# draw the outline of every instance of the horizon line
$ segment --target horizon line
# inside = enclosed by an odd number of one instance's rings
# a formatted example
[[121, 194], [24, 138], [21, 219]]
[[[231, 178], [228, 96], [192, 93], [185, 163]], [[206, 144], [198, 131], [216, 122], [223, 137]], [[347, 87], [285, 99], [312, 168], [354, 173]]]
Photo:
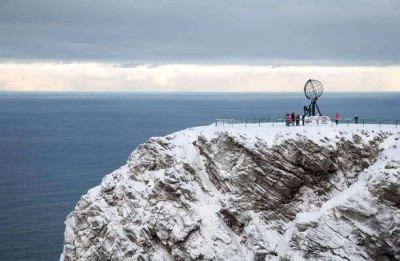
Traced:
[[[219, 94], [242, 94], [247, 93], [249, 94], [266, 93], [264, 94], [273, 93], [279, 94], [284, 93], [304, 93], [304, 91], [40, 91], [42, 90], [34, 91], [25, 91], [11, 90], [13, 91], [5, 90], [0, 90], [0, 94], [14, 93], [18, 94], [19, 93], [24, 94], [22, 93], [29, 94], [56, 94], [60, 93], [67, 94], [179, 94], [177, 93], [184, 94], [204, 94], [208, 93]], [[384, 91], [324, 91], [324, 93], [400, 93], [400, 91], [388, 91], [382, 90]]]

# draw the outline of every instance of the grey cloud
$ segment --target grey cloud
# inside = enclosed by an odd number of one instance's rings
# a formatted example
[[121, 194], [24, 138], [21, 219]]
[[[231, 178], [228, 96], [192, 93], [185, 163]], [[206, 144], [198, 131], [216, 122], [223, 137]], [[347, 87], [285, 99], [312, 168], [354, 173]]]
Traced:
[[276, 61], [307, 61], [341, 63], [400, 64], [400, 5], [398, 0], [348, 0], [308, 0], [304, 1], [260, 0], [243, 1], [233, 0], [210, 1], [174, 0], [107, 1], [103, 0], [92, 1], [66, 0], [57, 1], [47, 0], [26, 1], [16, 0], [1, 0], [0, 5], [0, 59], [33, 60], [80, 60], [115, 61], [128, 64], [142, 62], [201, 62], [224, 63], [234, 62], [257, 63]]

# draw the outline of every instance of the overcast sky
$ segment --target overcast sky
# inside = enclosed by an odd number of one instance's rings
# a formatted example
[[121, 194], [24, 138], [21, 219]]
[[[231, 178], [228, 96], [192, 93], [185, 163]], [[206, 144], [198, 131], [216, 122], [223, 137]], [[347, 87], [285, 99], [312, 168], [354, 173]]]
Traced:
[[[85, 84], [85, 90], [166, 91], [182, 90], [205, 91], [217, 88], [221, 91], [266, 91], [275, 90], [273, 86], [287, 86], [282, 90], [293, 91], [314, 74], [335, 85], [335, 76], [348, 77], [350, 82], [356, 73], [359, 79], [348, 86], [335, 86], [332, 90], [400, 90], [399, 80], [400, 70], [400, 0], [291, 0], [245, 0], [159, 1], [142, 0], [138, 1], [72, 0], [0, 0], [0, 90], [68, 90], [83, 89], [72, 84]], [[94, 81], [101, 82], [104, 89], [88, 83], [92, 78], [84, 79], [86, 74], [102, 76]], [[81, 74], [83, 82], [67, 78], [71, 70]], [[283, 70], [290, 71], [288, 78], [297, 78], [288, 83], [286, 78], [279, 84]], [[241, 72], [240, 65], [245, 72], [237, 80], [237, 86], [231, 83], [231, 77]], [[159, 82], [160, 74], [169, 76], [167, 82]], [[126, 79], [117, 81], [111, 76], [116, 74]], [[59, 82], [53, 82], [55, 73], [60, 75]], [[370, 78], [370, 82], [365, 82], [365, 77]], [[266, 76], [270, 82], [253, 82], [265, 81]], [[281, 67], [290, 69], [275, 70]], [[209, 81], [219, 78], [215, 83]], [[208, 79], [208, 73], [214, 75]], [[135, 78], [130, 76], [140, 74]], [[137, 77], [142, 77], [139, 83]]]

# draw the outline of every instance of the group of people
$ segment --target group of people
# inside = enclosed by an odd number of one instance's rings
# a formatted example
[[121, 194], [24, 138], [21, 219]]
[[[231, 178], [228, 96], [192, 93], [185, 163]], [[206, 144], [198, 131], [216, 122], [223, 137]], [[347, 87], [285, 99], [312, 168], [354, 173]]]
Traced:
[[[303, 127], [305, 124], [305, 114], [301, 116], [300, 114], [295, 115], [293, 112], [292, 114], [286, 113], [286, 126], [291, 126], [289, 125], [295, 126], [299, 126], [300, 124], [300, 119], [302, 122]], [[334, 118], [336, 125], [338, 125], [340, 120], [340, 115], [338, 114], [337, 113], [334, 117]], [[358, 116], [357, 114], [354, 118], [355, 123], [358, 124]], [[318, 116], [323, 116], [321, 115], [320, 115]]]
[[294, 125], [299, 126], [300, 124], [300, 120], [302, 120], [302, 124], [304, 127], [305, 115], [301, 116], [300, 115], [300, 114], [295, 115], [294, 113], [291, 114], [287, 113], [286, 116], [286, 126], [291, 126], [289, 125], [296, 126]]

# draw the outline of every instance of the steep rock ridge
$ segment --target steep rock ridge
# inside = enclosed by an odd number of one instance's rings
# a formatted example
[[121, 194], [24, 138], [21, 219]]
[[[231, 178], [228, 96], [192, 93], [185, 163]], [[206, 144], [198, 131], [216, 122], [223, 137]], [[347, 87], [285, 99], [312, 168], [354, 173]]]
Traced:
[[340, 260], [400, 259], [400, 205], [400, 165], [399, 134], [393, 127], [386, 130], [363, 130], [348, 128], [261, 128], [255, 127], [223, 129], [210, 126], [185, 130], [162, 138], [153, 138], [141, 145], [131, 154], [126, 165], [106, 176], [100, 185], [84, 195], [66, 221], [65, 242], [61, 260], [292, 260], [315, 259]]

